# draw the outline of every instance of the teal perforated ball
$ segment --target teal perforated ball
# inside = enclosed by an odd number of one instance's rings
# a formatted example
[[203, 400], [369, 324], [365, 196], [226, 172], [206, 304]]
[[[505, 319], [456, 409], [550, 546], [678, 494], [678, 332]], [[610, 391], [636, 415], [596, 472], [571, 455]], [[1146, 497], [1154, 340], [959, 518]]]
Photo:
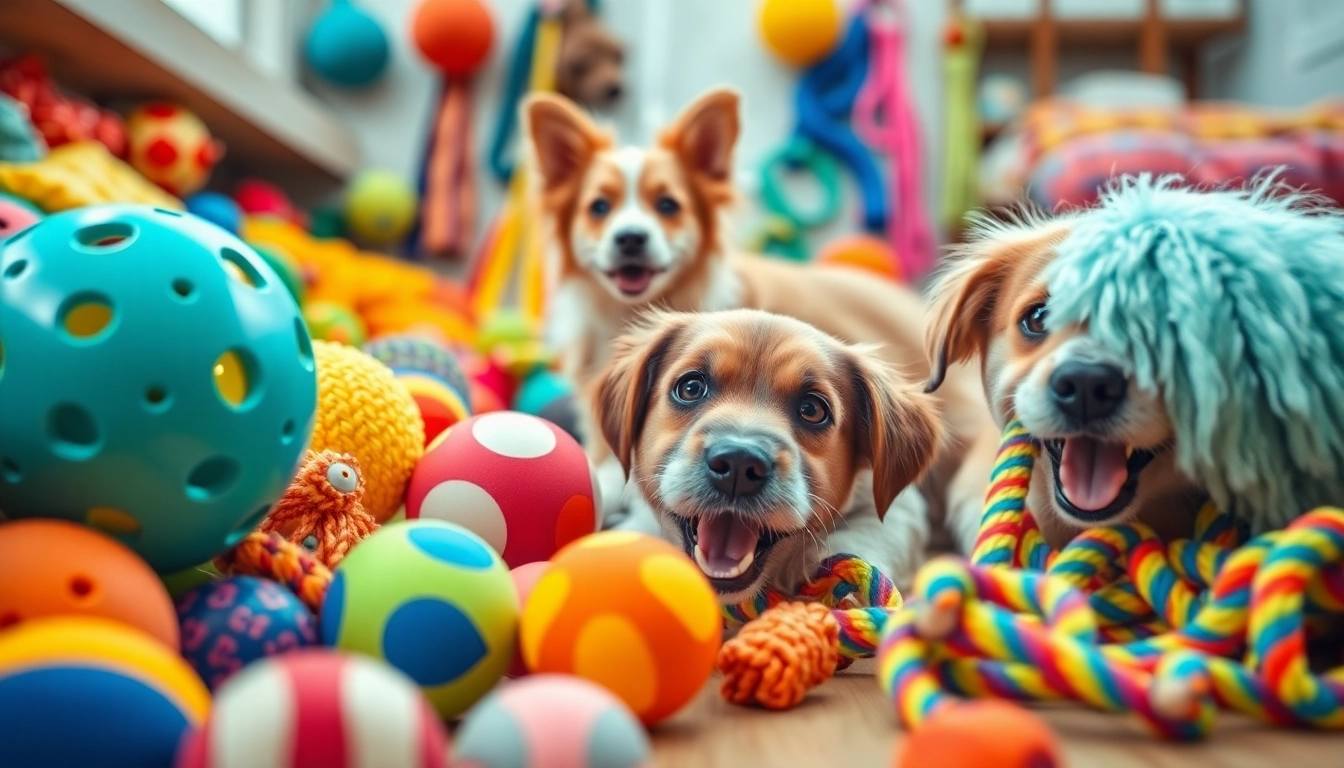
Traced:
[[51, 216], [0, 245], [0, 508], [7, 517], [60, 517], [85, 523], [121, 539], [163, 574], [205, 562], [237, 542], [256, 526], [287, 487], [311, 433], [318, 389], [310, 337], [293, 298], [266, 262], [238, 238], [202, 218], [131, 204], [76, 209]]

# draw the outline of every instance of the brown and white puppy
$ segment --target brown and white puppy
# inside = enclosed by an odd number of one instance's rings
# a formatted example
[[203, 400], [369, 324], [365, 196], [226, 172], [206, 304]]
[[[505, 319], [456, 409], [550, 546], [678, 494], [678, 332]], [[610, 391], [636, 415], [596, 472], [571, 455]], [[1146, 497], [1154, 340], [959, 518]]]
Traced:
[[563, 31], [557, 62], [556, 85], [558, 92], [577, 102], [596, 108], [611, 107], [620, 99], [625, 89], [624, 62], [625, 54], [623, 44], [605, 27], [593, 11], [589, 0], [566, 0], [560, 17]]
[[[876, 355], [908, 377], [923, 379], [929, 371], [923, 348], [926, 308], [916, 290], [852, 268], [808, 265], [736, 252], [730, 245], [726, 222], [736, 197], [732, 176], [734, 148], [740, 131], [738, 95], [728, 90], [714, 90], [693, 103], [648, 147], [622, 146], [569, 101], [555, 96], [534, 95], [524, 105], [524, 119], [537, 179], [538, 200], [548, 238], [553, 293], [546, 325], [549, 345], [559, 354], [563, 373], [581, 389], [590, 386], [610, 360], [613, 342], [634, 319], [652, 307], [684, 312], [752, 308], [791, 316], [847, 343], [879, 343]], [[959, 366], [949, 372], [936, 400], [948, 434], [923, 487], [935, 520], [945, 524], [961, 550], [972, 544], [997, 441], [996, 431], [972, 369]], [[590, 439], [597, 431], [589, 413], [581, 416], [610, 514], [629, 498], [623, 476], [601, 440]]]
[[924, 473], [937, 455], [941, 430], [934, 401], [864, 349], [845, 344], [798, 320], [753, 309], [706, 313], [652, 313], [617, 341], [614, 358], [598, 381], [593, 404], [605, 438], [634, 482], [643, 511], [636, 517], [686, 552], [708, 577], [724, 602], [739, 602], [766, 586], [791, 594], [826, 556], [842, 552], [864, 557], [902, 584], [909, 584], [927, 541], [927, 512], [919, 493], [901, 493]]
[[934, 308], [926, 346], [935, 366], [929, 391], [939, 388], [946, 366], [961, 361], [980, 360], [984, 390], [1000, 428], [1015, 416], [1043, 448], [1033, 470], [1028, 505], [1052, 545], [1061, 546], [1084, 528], [1135, 519], [1146, 522], [1166, 538], [1188, 535], [1196, 512], [1206, 495], [1175, 468], [1172, 429], [1159, 394], [1138, 388], [1132, 375], [1133, 364], [1104, 349], [1080, 326], [1049, 331], [1045, 326], [1050, 299], [1042, 274], [1053, 259], [1055, 246], [1067, 235], [1072, 221], [1086, 212], [1051, 219], [1027, 214], [1008, 222], [980, 221], [968, 243], [955, 249], [932, 289]]

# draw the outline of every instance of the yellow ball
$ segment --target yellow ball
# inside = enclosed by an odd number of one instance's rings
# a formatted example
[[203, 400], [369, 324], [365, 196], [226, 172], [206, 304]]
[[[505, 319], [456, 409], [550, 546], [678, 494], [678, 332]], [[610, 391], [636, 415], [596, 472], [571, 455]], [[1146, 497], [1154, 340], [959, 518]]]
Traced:
[[397, 241], [405, 237], [415, 220], [418, 203], [416, 193], [395, 173], [379, 170], [362, 171], [354, 180], [345, 200], [345, 219], [347, 228], [356, 239], [369, 243], [388, 243]]
[[698, 694], [712, 671], [723, 634], [719, 603], [707, 579], [683, 552], [658, 538], [627, 531], [608, 531], [590, 535], [559, 550], [528, 596], [519, 626], [525, 665], [534, 672], [578, 675], [604, 686], [625, 702], [644, 723], [650, 726], [671, 716]]
[[380, 523], [392, 516], [402, 502], [411, 473], [423, 453], [424, 427], [415, 400], [387, 366], [356, 348], [333, 342], [314, 340], [314, 348], [318, 381], [318, 403], [316, 421], [310, 446], [314, 450], [329, 450], [354, 454], [364, 474], [366, 489], [363, 499], [364, 508]]
[[806, 67], [819, 61], [836, 47], [842, 34], [842, 15], [836, 0], [763, 0], [759, 8], [758, 23], [765, 43], [776, 56], [793, 66]]

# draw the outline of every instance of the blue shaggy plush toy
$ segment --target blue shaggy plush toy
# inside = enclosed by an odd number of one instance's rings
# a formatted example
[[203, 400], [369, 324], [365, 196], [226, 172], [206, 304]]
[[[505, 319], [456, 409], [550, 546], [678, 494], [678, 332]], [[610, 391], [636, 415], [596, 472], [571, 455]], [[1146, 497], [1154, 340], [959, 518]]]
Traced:
[[1051, 299], [1048, 323], [1053, 329], [1086, 322], [1092, 336], [1134, 362], [1137, 384], [1161, 392], [1176, 436], [1178, 467], [1210, 490], [1214, 502], [1249, 524], [1254, 533], [1280, 527], [1318, 505], [1344, 505], [1344, 214], [1324, 201], [1290, 190], [1269, 175], [1242, 189], [1184, 189], [1179, 178], [1142, 176], [1119, 181], [1105, 192], [1097, 208], [1079, 214], [1047, 275]]

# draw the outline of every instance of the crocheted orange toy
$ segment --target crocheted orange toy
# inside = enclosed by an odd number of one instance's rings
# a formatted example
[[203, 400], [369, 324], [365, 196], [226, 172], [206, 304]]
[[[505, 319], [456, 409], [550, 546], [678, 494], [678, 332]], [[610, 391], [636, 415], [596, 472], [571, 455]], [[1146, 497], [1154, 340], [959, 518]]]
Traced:
[[378, 529], [379, 523], [363, 508], [362, 501], [365, 488], [358, 462], [353, 455], [331, 451], [314, 452], [310, 450], [289, 488], [257, 529], [263, 533], [275, 533], [300, 546], [329, 568], [334, 568], [353, 546]]

